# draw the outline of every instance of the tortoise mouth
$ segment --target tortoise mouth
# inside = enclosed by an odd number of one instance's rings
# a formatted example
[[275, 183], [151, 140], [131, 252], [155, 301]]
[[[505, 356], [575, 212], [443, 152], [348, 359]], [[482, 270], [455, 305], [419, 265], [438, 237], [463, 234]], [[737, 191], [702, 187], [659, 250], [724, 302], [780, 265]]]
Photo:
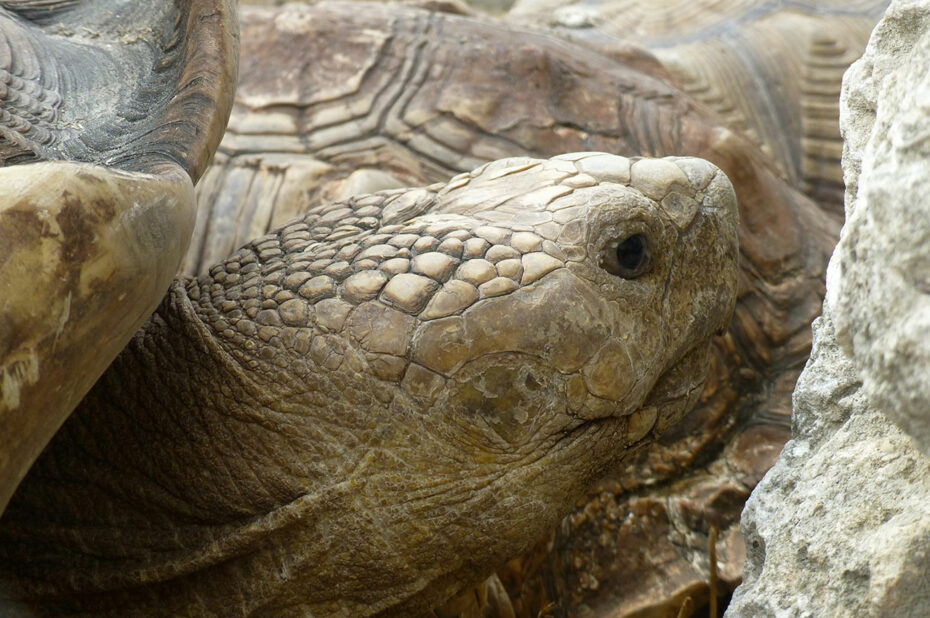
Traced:
[[591, 415], [571, 414], [577, 423], [568, 434], [571, 439], [564, 442], [569, 442], [591, 431], [616, 431], [625, 448], [635, 450], [657, 439], [691, 411], [699, 401], [706, 380], [708, 343], [696, 346], [658, 377], [643, 401], [633, 406], [614, 403], [611, 412]]
[[656, 438], [681, 419], [697, 404], [704, 387], [708, 369], [707, 358], [710, 345], [709, 342], [695, 346], [659, 377], [643, 403], [631, 416], [653, 416], [645, 411], [654, 410], [654, 424], [643, 434], [643, 438], [651, 432]]

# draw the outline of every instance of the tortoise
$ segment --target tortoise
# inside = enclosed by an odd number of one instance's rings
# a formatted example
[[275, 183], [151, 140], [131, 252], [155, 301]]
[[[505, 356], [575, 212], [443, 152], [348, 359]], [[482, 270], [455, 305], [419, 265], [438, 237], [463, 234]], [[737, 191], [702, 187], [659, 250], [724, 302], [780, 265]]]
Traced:
[[[337, 14], [304, 12], [304, 7], [291, 7], [292, 15], [275, 23], [292, 37], [269, 47], [267, 39], [255, 38], [255, 46], [244, 55], [245, 64], [252, 63], [250, 77], [243, 73], [243, 86], [264, 71], [267, 83], [269, 61], [257, 61], [263, 52], [286, 66], [289, 54], [305, 45], [308, 34], [321, 42], [291, 64], [288, 79], [307, 79], [312, 74], [293, 69], [309, 57], [322, 59], [313, 70], [331, 78], [296, 85], [297, 95], [307, 94], [308, 99], [298, 103], [270, 95], [260, 83], [249, 94], [253, 99], [240, 100], [241, 126], [234, 117], [233, 126], [238, 132], [229, 133], [219, 167], [209, 173], [200, 189], [201, 204], [210, 217], [200, 218], [188, 267], [191, 271], [226, 254], [211, 254], [210, 243], [229, 243], [236, 226], [223, 213], [223, 205], [237, 209], [243, 200], [249, 206], [239, 214], [247, 235], [263, 233], [274, 223], [299, 213], [293, 209], [309, 207], [321, 197], [331, 197], [380, 184], [417, 184], [440, 179], [490, 158], [515, 154], [552, 154], [581, 147], [610, 149], [634, 155], [640, 148], [648, 154], [682, 152], [709, 153], [736, 175], [738, 193], [751, 204], [743, 207], [744, 212], [755, 214], [754, 223], [744, 224], [740, 234], [752, 240], [764, 235], [759, 217], [775, 214], [782, 228], [796, 234], [798, 242], [780, 254], [766, 253], [778, 246], [767, 247], [764, 239], [748, 251], [755, 260], [741, 283], [743, 325], [733, 333], [743, 338], [734, 342], [732, 334], [717, 341], [715, 352], [718, 383], [710, 383], [701, 397], [707, 399], [686, 425], [676, 428], [681, 436], [698, 427], [684, 444], [675, 444], [640, 456], [640, 463], [632, 462], [622, 477], [625, 487], [613, 491], [611, 482], [599, 496], [600, 505], [609, 504], [612, 518], [623, 513], [623, 494], [640, 491], [635, 501], [649, 505], [638, 514], [640, 524], [646, 515], [661, 525], [650, 526], [656, 535], [650, 539], [666, 550], [660, 530], [666, 505], [653, 498], [655, 484], [669, 486], [694, 461], [711, 460], [722, 444], [729, 442], [727, 457], [718, 459], [736, 463], [736, 470], [729, 469], [730, 486], [721, 483], [712, 463], [689, 473], [692, 486], [673, 487], [668, 504], [682, 512], [681, 503], [696, 512], [695, 504], [709, 501], [718, 512], [724, 513], [724, 524], [731, 524], [741, 505], [740, 495], [757, 480], [784, 437], [784, 420], [768, 418], [774, 412], [784, 414], [785, 395], [793, 382], [792, 372], [806, 354], [804, 337], [809, 314], [819, 308], [820, 259], [832, 244], [836, 228], [835, 219], [816, 213], [816, 206], [778, 179], [780, 172], [755, 147], [721, 129], [721, 121], [672, 86], [668, 71], [647, 54], [629, 47], [607, 59], [603, 54], [518, 31], [511, 48], [500, 41], [515, 34], [499, 26], [495, 28], [438, 16], [424, 17], [422, 13], [395, 10], [393, 14], [373, 13], [374, 28], [370, 22], [363, 30], [351, 29], [353, 36], [332, 37], [361, 12], [350, 9]], [[351, 92], [352, 84], [365, 84], [349, 61], [328, 62], [332, 55], [320, 52], [340, 46], [339, 38], [354, 39], [358, 50], [373, 42], [364, 37], [391, 31], [391, 36], [383, 36], [382, 45], [394, 35], [393, 27], [417, 45], [445, 54], [429, 67], [436, 72], [444, 60], [458, 72], [458, 81], [442, 104], [455, 106], [454, 98], [468, 91], [472, 98], [459, 101], [448, 127], [438, 122], [415, 122], [404, 108], [400, 134], [391, 127], [376, 127], [372, 134], [375, 148], [353, 152], [352, 129], [345, 130], [345, 143], [328, 143], [329, 151], [312, 142], [326, 126], [309, 123], [291, 131], [287, 116], [298, 117], [288, 107], [311, 109], [316, 105], [325, 114], [336, 114], [337, 103], [326, 109], [328, 96], [342, 87]], [[515, 119], [494, 118], [502, 90], [495, 91], [493, 81], [482, 93], [469, 92], [469, 75], [461, 70], [469, 56], [455, 65], [457, 49], [442, 50], [430, 28], [459, 34], [465, 50], [492, 66], [502, 66], [486, 62], [499, 49], [517, 49], [530, 55], [530, 61], [516, 72], [541, 78], [553, 85], [567, 65], [567, 77], [578, 80], [572, 73], [605, 61], [608, 85], [594, 88], [605, 102], [612, 88], [627, 88], [631, 109], [640, 106], [647, 111], [636, 117], [632, 135], [623, 136], [612, 127], [594, 126], [600, 118], [584, 118], [576, 125], [555, 126], [547, 137], [545, 124], [520, 131], [512, 128], [528, 117], [526, 110], [536, 111], [532, 96], [526, 96], [516, 107]], [[708, 523], [692, 515], [683, 548], [690, 552], [679, 564], [700, 553], [699, 545]], [[421, 156], [416, 152], [423, 139], [412, 150], [405, 145], [429, 134], [455, 138], [437, 158], [434, 149]], [[584, 518], [575, 517], [565, 522], [586, 525], [597, 533], [582, 534], [576, 530], [575, 537], [587, 541], [602, 535], [596, 512], [589, 508]], [[739, 539], [733, 538], [731, 525], [725, 553], [731, 566], [730, 582], [737, 578], [738, 562]], [[376, 81], [397, 67], [379, 56], [376, 61], [388, 67], [363, 64]], [[576, 120], [585, 110], [567, 108], [563, 95], [555, 109], [565, 116]], [[419, 40], [404, 31], [412, 21], [427, 32]], [[783, 295], [772, 305], [765, 291], [778, 284]], [[655, 128], [661, 126], [678, 127], [677, 114], [684, 116], [683, 124], [665, 137]], [[467, 156], [455, 155], [462, 139], [474, 141]], [[762, 399], [766, 390], [776, 393], [767, 403], [753, 410], [752, 401]], [[732, 367], [742, 362], [753, 368], [734, 377]], [[489, 102], [488, 109], [466, 109], [469, 101]], [[752, 338], [745, 333], [754, 333], [761, 358], [752, 357]], [[380, 50], [386, 56], [406, 46], [402, 43]], [[421, 102], [415, 112], [429, 113], [431, 101]], [[695, 488], [708, 491], [689, 501], [687, 493]], [[685, 573], [686, 585], [693, 594], [693, 571]], [[321, 23], [317, 32], [309, 33], [306, 29], [314, 19]], [[647, 576], [661, 578], [662, 572], [653, 566]], [[391, 140], [403, 142], [404, 146], [390, 150]], [[503, 58], [512, 64], [518, 55], [512, 52]], [[537, 101], [552, 100], [552, 88]], [[590, 570], [575, 568], [591, 582]], [[540, 600], [525, 593], [526, 605]], [[533, 62], [544, 65], [554, 58], [557, 66], [533, 66]], [[413, 129], [412, 136], [403, 135], [404, 124]], [[776, 341], [759, 341], [759, 332]], [[503, 578], [513, 585], [513, 571]], [[644, 586], [644, 598], [655, 592]], [[320, 180], [348, 178], [327, 184]], [[479, 43], [469, 48], [465, 44], [470, 39]], [[742, 396], [739, 408], [731, 400]], [[415, 132], [429, 123], [429, 131]], [[588, 84], [596, 82], [589, 70]], [[636, 542], [635, 535], [627, 534], [626, 539]], [[377, 139], [386, 136], [387, 147]], [[275, 50], [288, 50], [288, 54], [276, 54]], [[524, 599], [515, 599], [519, 610]], [[760, 321], [764, 328], [752, 330]], [[524, 560], [537, 560], [537, 553]], [[548, 590], [540, 594], [545, 602]], [[389, 27], [382, 25], [397, 18]], [[431, 83], [424, 77], [427, 90]], [[490, 41], [489, 49], [480, 49]], [[520, 42], [530, 47], [520, 49]], [[470, 82], [480, 84], [474, 77]], [[660, 102], [650, 101], [655, 96]]]
[[720, 166], [733, 181], [741, 209], [741, 281], [735, 321], [728, 334], [716, 340], [712, 379], [695, 410], [654, 447], [629, 460], [625, 469], [598, 485], [585, 503], [536, 549], [499, 572], [518, 615], [535, 617], [546, 605], [558, 605], [552, 612], [622, 615], [670, 606], [673, 615], [686, 596], [707, 600], [708, 532], [714, 524], [720, 528], [721, 581], [732, 589], [741, 577], [743, 548], [737, 525], [743, 501], [776, 457], [789, 432], [790, 392], [810, 349], [810, 323], [821, 309], [824, 269], [841, 225], [830, 205], [807, 198], [756, 144], [725, 124], [721, 116], [677, 87], [670, 71], [643, 49], [627, 45], [609, 52], [508, 23], [393, 7], [329, 4], [312, 7], [296, 3], [275, 9], [242, 6], [243, 48], [240, 84], [229, 127], [212, 166], [197, 189], [202, 214], [184, 268], [193, 275], [254, 236], [297, 215], [297, 208], [356, 192], [436, 181], [492, 158], [504, 156], [550, 156], [569, 150], [598, 150], [624, 154], [701, 156]]
[[163, 297], [189, 242], [196, 212], [192, 184], [204, 171], [222, 135], [232, 102], [238, 57], [237, 25], [232, 1], [204, 0], [150, 7], [128, 0], [5, 0], [0, 3], [0, 247], [0, 472], [0, 511], [48, 439]]
[[[643, 203], [635, 204], [630, 208], [622, 208], [621, 212], [628, 213], [631, 209], [638, 219], [634, 222], [641, 230], [633, 237], [637, 239], [647, 238], [656, 243], [655, 250], [666, 249], [653, 255], [649, 255], [649, 259], [644, 261], [640, 259], [641, 264], [635, 267], [626, 265], [622, 261], [609, 267], [616, 271], [613, 276], [624, 273], [624, 269], [633, 268], [635, 272], [625, 274], [641, 280], [637, 288], [641, 294], [647, 286], [640, 285], [647, 276], [654, 277], [652, 288], [663, 291], [661, 298], [664, 304], [660, 304], [657, 308], [659, 314], [677, 319], [681, 316], [687, 316], [688, 325], [672, 329], [684, 338], [681, 348], [669, 351], [667, 346], [659, 346], [653, 341], [647, 345], [650, 350], [665, 349], [670, 356], [663, 361], [666, 370], [654, 375], [650, 375], [659, 371], [659, 363], [654, 362], [648, 367], [642, 368], [626, 388], [629, 401], [622, 403], [625, 416], [619, 419], [612, 437], [625, 439], [631, 446], [641, 441], [652, 432], [659, 432], [686, 408], [685, 404], [699, 392], [699, 377], [703, 372], [701, 360], [706, 350], [708, 336], [712, 331], [721, 329], [727, 320], [735, 289], [735, 272], [734, 265], [736, 257], [735, 234], [735, 208], [731, 191], [727, 182], [722, 175], [714, 172], [712, 168], [701, 163], [688, 160], [681, 160], [673, 162], [655, 163], [648, 161], [636, 161], [631, 166], [628, 160], [608, 157], [606, 170], [597, 167], [597, 161], [604, 161], [603, 157], [593, 157], [586, 163], [579, 161], [585, 157], [576, 157], [577, 161], [573, 160], [568, 161], [575, 169], [575, 174], [564, 174], [564, 168], [568, 164], [564, 162], [557, 170], [560, 176], [577, 176], [582, 185], [571, 187], [573, 191], [591, 188], [591, 183], [598, 185], [598, 176], [607, 175], [606, 184], [615, 186], [614, 192], [623, 185], [617, 184], [624, 168], [628, 170], [630, 176], [626, 182], [636, 190], [632, 195], [621, 195], [621, 202], [637, 201], [637, 195], [645, 191], [651, 196], [653, 200], [650, 213], [642, 214]], [[95, 515], [107, 510], [105, 496], [110, 496], [121, 491], [121, 479], [116, 480], [115, 485], [103, 490], [102, 494], [94, 497], [97, 499], [86, 499], [75, 501], [71, 500], [70, 489], [64, 489], [64, 494], [58, 492], [62, 490], [61, 481], [73, 474], [84, 477], [78, 492], [87, 491], [92, 494], [102, 485], [105, 474], [100, 474], [100, 451], [87, 457], [87, 448], [92, 444], [79, 439], [80, 444], [75, 448], [75, 443], [70, 440], [76, 427], [78, 431], [90, 429], [94, 437], [91, 441], [97, 446], [106, 442], [105, 435], [125, 420], [124, 414], [142, 412], [143, 403], [136, 403], [119, 412], [108, 420], [117, 422], [106, 422], [102, 425], [95, 425], [92, 419], [87, 426], [88, 419], [94, 418], [94, 410], [108, 409], [113, 412], [112, 408], [94, 406], [97, 392], [106, 392], [106, 387], [100, 386], [84, 403], [81, 410], [91, 410], [91, 412], [79, 411], [75, 419], [68, 423], [51, 448], [35, 467], [31, 479], [19, 493], [17, 499], [9, 509], [4, 520], [5, 540], [4, 547], [5, 559], [5, 572], [4, 593], [7, 597], [7, 602], [17, 597], [23, 589], [28, 589], [47, 600], [49, 604], [44, 608], [55, 607], [54, 613], [79, 611], [83, 608], [94, 607], [99, 603], [106, 604], [112, 609], [114, 603], [119, 609], [114, 610], [122, 615], [127, 611], [127, 607], [119, 607], [125, 597], [113, 591], [107, 591], [103, 594], [86, 596], [78, 601], [73, 600], [62, 601], [51, 589], [68, 590], [75, 588], [81, 589], [81, 581], [96, 580], [98, 584], [107, 578], [98, 576], [97, 572], [85, 563], [75, 566], [76, 555], [68, 552], [77, 549], [77, 554], [86, 556], [87, 543], [95, 544], [97, 551], [113, 550], [118, 555], [125, 555], [132, 552], [132, 543], [125, 538], [113, 540], [111, 544], [105, 539], [100, 524], [106, 520], [106, 516], [90, 526], [88, 536], [81, 538], [80, 529]], [[536, 277], [548, 276], [547, 282], [566, 277], [573, 278], [577, 275], [551, 274], [552, 268], [549, 262], [561, 255], [564, 263], [561, 268], [553, 270], [568, 272], [568, 265], [587, 266], [585, 276], [594, 276], [595, 281], [604, 276], [590, 273], [592, 266], [602, 267], [600, 255], [587, 259], [580, 255], [565, 256], [557, 244], [547, 239], [546, 249], [555, 253], [554, 257], [539, 251], [530, 251], [525, 260], [520, 263], [518, 271], [511, 272], [509, 276], [516, 276], [520, 284], [527, 284], [535, 289], [543, 289], [536, 285]], [[605, 349], [603, 353], [589, 364], [587, 374], [579, 374], [575, 377], [585, 376], [581, 381], [582, 385], [586, 380], [596, 385], [606, 377], [610, 378], [608, 383], [597, 388], [600, 395], [616, 397], [618, 387], [612, 377], [605, 374], [605, 363], [615, 360], [609, 356], [617, 353], [626, 345], [618, 340], [609, 350]], [[676, 239], [680, 227], [684, 242], [675, 242], [676, 246], [680, 245], [683, 258], [683, 263], [689, 271], [696, 257], [709, 258], [705, 260], [705, 267], [702, 271], [702, 277], [682, 277], [682, 286], [688, 288], [686, 292], [676, 293], [677, 286], [670, 283], [680, 277], [671, 277], [669, 273], [676, 268], [686, 268], [682, 266], [675, 266], [673, 247], [664, 247], [668, 242]], [[28, 17], [41, 23], [43, 19], [57, 19], [59, 24], [66, 22], [68, 18], [74, 19], [74, 23], [79, 23], [80, 14], [76, 12], [68, 14], [66, 10], [73, 7], [66, 5], [51, 7], [47, 4], [43, 6], [19, 7], [18, 17]], [[576, 234], [581, 232], [585, 242], [589, 241], [585, 234], [586, 230], [600, 231], [601, 235], [596, 240], [601, 243], [609, 241], [604, 236], [604, 225], [608, 231], [617, 232], [617, 221], [607, 217], [614, 205], [608, 204], [609, 208], [600, 208], [592, 215], [593, 219], [587, 226], [579, 226], [582, 221], [574, 218], [571, 228]], [[572, 489], [541, 510], [542, 515], [549, 512], [549, 519], [558, 510], [560, 500], [563, 504], [567, 500], [571, 500], [571, 491], [577, 492], [576, 481], [585, 479], [583, 474], [579, 480], [570, 475], [560, 475], [564, 482], [571, 482]], [[514, 290], [506, 289], [495, 291], [493, 285], [500, 287], [505, 277], [501, 276], [482, 287], [480, 293], [485, 296], [502, 299]], [[650, 391], [648, 387], [650, 382], [658, 382], [651, 390], [659, 398], [654, 405], [648, 406], [641, 412], [625, 409], [633, 404], [635, 399], [644, 399]], [[515, 232], [508, 247], [512, 252], [521, 247], [525, 249], [525, 243], [532, 240], [532, 233], [522, 229]], [[103, 377], [102, 385], [110, 379], [115, 379], [118, 384], [117, 390], [123, 389], [133, 376], [118, 375], [122, 364], [119, 360], [106, 376], [118, 376], [114, 378]], [[110, 574], [117, 582], [129, 580], [139, 584], [138, 579], [144, 579], [138, 571], [117, 569], [115, 573], [111, 569]], [[128, 167], [140, 165], [142, 169], [148, 169], [142, 164], [149, 154], [143, 146], [138, 152], [126, 154], [125, 159]], [[142, 346], [153, 340], [145, 335], [158, 329], [159, 315], [138, 335], [137, 341], [143, 341]], [[170, 159], [174, 153], [170, 153], [171, 143], [152, 148], [157, 152], [152, 159], [163, 157]], [[41, 511], [53, 514], [49, 519], [35, 512], [31, 515], [25, 515], [37, 506], [37, 501], [52, 500]], [[606, 460], [616, 458], [622, 455], [622, 451], [618, 451], [615, 444], [611, 444], [611, 449], [603, 448], [602, 458]], [[121, 440], [111, 441], [108, 452], [114, 453], [118, 460], [124, 455]], [[611, 412], [602, 405], [585, 413], [586, 403], [578, 403], [583, 407], [573, 411], [584, 415], [590, 412], [602, 415]], [[8, 606], [4, 608], [9, 612], [18, 612], [25, 611], [31, 614], [35, 611], [44, 611], [42, 607], [37, 608]], [[115, 510], [109, 511], [111, 515], [118, 512], [122, 514], [118, 516], [125, 524], [125, 517], [131, 517], [132, 513], [124, 509], [124, 505], [117, 504]], [[499, 545], [481, 543], [480, 551], [501, 553]], [[530, 177], [529, 183], [534, 189], [547, 180], [545, 173], [540, 181], [534, 172]], [[428, 595], [423, 594], [413, 597], [418, 600], [408, 602], [409, 607], [414, 607], [413, 603], [432, 603]], [[143, 595], [130, 592], [128, 602], [137, 608]], [[520, 538], [526, 539], [525, 522], [520, 522], [524, 524], [510, 543], [518, 543]], [[534, 199], [542, 205], [548, 205], [553, 196], [549, 195], [536, 195]], [[586, 421], [576, 419], [571, 422], [575, 425], [584, 425], [587, 421], [598, 425], [604, 423], [603, 419], [590, 419]], [[587, 468], [596, 469], [604, 463], [595, 461], [592, 465], [581, 465], [581, 471], [589, 474], [593, 473]], [[504, 187], [506, 191], [513, 191], [514, 172], [507, 172], [508, 181]], [[459, 576], [444, 584], [446, 588], [453, 590], [460, 587]], [[105, 161], [110, 164], [120, 164], [122, 154], [111, 154]], [[604, 328], [614, 328], [613, 320], [597, 327], [597, 335], [602, 338]], [[482, 568], [480, 560], [475, 564], [471, 560], [464, 570], [466, 574], [473, 570]], [[685, 302], [690, 310], [670, 309], [668, 304], [674, 305], [679, 302]], [[134, 450], [136, 454], [147, 457], [153, 453], [153, 448]], [[635, 314], [644, 316], [648, 315], [650, 311], [643, 312], [641, 303], [634, 303], [630, 306], [637, 307]], [[637, 240], [633, 245], [634, 251], [645, 251], [645, 246], [642, 240]], [[600, 312], [594, 318], [603, 320], [608, 317], [603, 307], [593, 307]], [[202, 588], [195, 586], [193, 588], [197, 604], [203, 600], [201, 596]], [[430, 594], [448, 596], [448, 590], [442, 588], [442, 582], [440, 582], [438, 591], [435, 590]], [[219, 593], [221, 606], [225, 606], [230, 602], [221, 589]], [[142, 552], [154, 542], [153, 537], [147, 537], [143, 542]], [[578, 344], [578, 337], [568, 337], [566, 346], [570, 347]], [[508, 213], [512, 216], [500, 220], [494, 218], [498, 226], [515, 217], [516, 213]], [[118, 167], [116, 172], [109, 168], [101, 169], [100, 174], [120, 174]], [[158, 435], [157, 431], [146, 431], [146, 440], [150, 440]], [[151, 168], [171, 167], [164, 161], [158, 161]], [[217, 17], [216, 15], [205, 12], [195, 16], [199, 18]], [[687, 241], [690, 234], [697, 234], [701, 242]], [[544, 484], [540, 487], [547, 493], [555, 488], [550, 484]], [[65, 461], [67, 470], [64, 477], [58, 474], [63, 470], [58, 467]], [[175, 23], [184, 24], [184, 13], [176, 16]], [[563, 370], [564, 357], [557, 357], [556, 365]], [[640, 338], [650, 330], [636, 330], [637, 334], [633, 339]], [[519, 161], [520, 171], [532, 165], [525, 161]], [[194, 178], [199, 173], [192, 164], [188, 171]], [[172, 330], [173, 335], [184, 337], [184, 329]], [[663, 331], [662, 341], [677, 338]], [[156, 360], [156, 365], [168, 365], [171, 359]], [[173, 36], [171, 43], [162, 45], [167, 48], [174, 48], [177, 44]], [[55, 567], [55, 557], [64, 557], [63, 562], [58, 565], [60, 570]], [[617, 314], [617, 307], [611, 305], [606, 311], [611, 314]], [[547, 338], [544, 347], [547, 353], [551, 345], [551, 338]], [[248, 580], [259, 586], [262, 582], [261, 577]], [[174, 597], [175, 602], [182, 604], [185, 600], [183, 596]], [[44, 584], [36, 585], [36, 578], [47, 578]], [[150, 124], [146, 129], [147, 135], [156, 132]], [[574, 380], [574, 394], [578, 395], [578, 380]], [[506, 260], [502, 260], [495, 268], [504, 269]], [[104, 589], [112, 585], [114, 580], [102, 583]], [[199, 119], [193, 118], [190, 126], [196, 127]], [[132, 355], [132, 351], [126, 351], [120, 358], [124, 358]], [[585, 169], [592, 174], [578, 174], [579, 169]], [[657, 329], [652, 328], [653, 335], [644, 340], [654, 339]], [[565, 248], [570, 250], [573, 245], [566, 240]], [[135, 484], [131, 492], [138, 491], [141, 485]], [[169, 300], [165, 301], [165, 305], [170, 305], [173, 296], [169, 294]], [[537, 334], [537, 339], [527, 343], [539, 346]], [[283, 316], [288, 314], [288, 309], [282, 305]], [[412, 212], [406, 211], [400, 214], [407, 218]], [[691, 220], [695, 218], [702, 222], [691, 225]], [[590, 204], [590, 199], [586, 198], [581, 201], [586, 205]], [[612, 257], [615, 261], [623, 255], [618, 253]], [[233, 281], [234, 274], [230, 274], [225, 280]], [[552, 233], [552, 225], [545, 227], [548, 233]], [[591, 301], [598, 300], [602, 306], [605, 301], [591, 297]], [[190, 472], [186, 467], [182, 473], [186, 477]], [[35, 153], [36, 159], [48, 153]], [[384, 603], [383, 597], [379, 595], [377, 603]], [[125, 193], [128, 188], [124, 186], [117, 188]], [[654, 232], [661, 233], [658, 238], [651, 237]], [[64, 152], [61, 156], [69, 157], [75, 155]], [[103, 13], [93, 13], [94, 16], [106, 15], [105, 9]], [[482, 177], [478, 173], [476, 183], [480, 183]], [[589, 350], [580, 350], [582, 358]], [[534, 517], [540, 517], [539, 521], [544, 521], [533, 509]], [[14, 581], [23, 584], [23, 588], [18, 588]], [[370, 235], [370, 230], [365, 230], [361, 235]], [[578, 239], [576, 238], [574, 248], [578, 251]], [[33, 157], [27, 154], [22, 160], [28, 160]], [[602, 280], [599, 289], [603, 293], [604, 287]], [[502, 206], [498, 203], [495, 203], [495, 211]], [[640, 301], [645, 301], [647, 297], [640, 295]], [[696, 316], [701, 316], [706, 314], [706, 318], [695, 319]], [[142, 40], [129, 36], [130, 41]], [[490, 169], [488, 173], [495, 173], [498, 169]], [[526, 210], [526, 205], [521, 203], [521, 210]], [[437, 298], [447, 298], [441, 294], [437, 294]], [[513, 411], [513, 406], [507, 406], [507, 410]], [[263, 574], [267, 574], [267, 570], [259, 569]], [[252, 595], [252, 599], [257, 599], [260, 595]], [[126, 31], [122, 30], [121, 35], [126, 37]], [[585, 458], [577, 457], [583, 464]], [[487, 194], [487, 187], [480, 194]], [[517, 195], [513, 197], [517, 201], [521, 196]], [[472, 362], [470, 370], [475, 371], [474, 366]], [[14, 157], [10, 157], [10, 162], [15, 162]], [[264, 254], [259, 249], [259, 258]], [[571, 310], [576, 311], [577, 307], [573, 305]], [[404, 277], [398, 277], [397, 281], [402, 281]], [[157, 469], [164, 470], [168, 469], [163, 466]], [[529, 222], [519, 219], [525, 225]], [[141, 609], [145, 614], [150, 610]], [[188, 24], [192, 21], [188, 14]], [[712, 288], [705, 293], [704, 288]], [[635, 351], [637, 345], [629, 349]], [[583, 453], [588, 453], [591, 449], [586, 449]], [[654, 201], [659, 199], [661, 206]], [[606, 260], [610, 261], [609, 251]], [[623, 336], [629, 337], [632, 333], [628, 333]], [[706, 209], [700, 205], [705, 202]], [[162, 62], [163, 66], [171, 62]], [[462, 178], [456, 181], [462, 184]], [[473, 226], [477, 230], [484, 228]], [[525, 383], [531, 385], [531, 379]], [[24, 574], [28, 582], [23, 581]], [[548, 180], [553, 180], [550, 173]], [[655, 315], [651, 321], [656, 322]], [[50, 593], [52, 600], [47, 599]], [[670, 214], [662, 214], [667, 210]], [[511, 286], [515, 283], [511, 278]], [[523, 298], [518, 294], [514, 294], [519, 298]], [[370, 582], [362, 582], [367, 586]], [[607, 194], [611, 193], [608, 186]], [[382, 196], [382, 198], [397, 196]], [[492, 259], [489, 253], [486, 257]], [[164, 423], [164, 417], [159, 418]], [[351, 544], [346, 550], [351, 550]], [[56, 13], [52, 11], [66, 11]], [[555, 167], [554, 163], [548, 167]], [[189, 595], [186, 599], [190, 603]], [[110, 396], [105, 394], [104, 399]], [[43, 380], [48, 379], [43, 375]], [[578, 429], [574, 426], [573, 431]], [[436, 558], [431, 556], [432, 561]], [[187, 384], [188, 380], [182, 382]], [[629, 221], [624, 220], [628, 225]], [[479, 343], [483, 340], [479, 338]], [[72, 448], [68, 448], [69, 443]], [[463, 575], [457, 571], [458, 575]], [[159, 153], [158, 148], [162, 149]], [[169, 152], [165, 153], [166, 148]], [[159, 422], [156, 418], [155, 423]]]
[[[668, 0], [647, 3], [640, 0], [588, 0], [580, 4], [574, 0], [471, 0], [463, 4], [405, 0], [405, 4], [462, 14], [486, 11], [519, 25], [533, 26], [630, 63], [660, 64], [667, 79], [717, 113], [723, 123], [756, 144], [788, 182], [837, 214], [842, 214], [844, 187], [840, 162], [843, 143], [839, 132], [838, 101], [844, 69], [863, 52], [870, 32], [887, 5], [887, 0], [826, 1]], [[247, 0], [247, 4], [283, 4], [293, 0]]]
[[3, 615], [177, 616], [198, 613], [213, 615], [414, 616], [450, 599], [550, 530], [605, 470], [676, 423], [702, 393], [712, 337], [727, 327], [736, 299], [738, 249], [736, 196], [724, 174], [701, 158], [630, 159], [603, 153], [581, 153], [545, 159], [502, 159], [427, 188], [390, 190], [311, 208], [307, 215], [249, 243], [198, 279], [176, 279], [165, 299], [49, 443], [8, 506], [0, 527], [0, 586], [6, 599]]

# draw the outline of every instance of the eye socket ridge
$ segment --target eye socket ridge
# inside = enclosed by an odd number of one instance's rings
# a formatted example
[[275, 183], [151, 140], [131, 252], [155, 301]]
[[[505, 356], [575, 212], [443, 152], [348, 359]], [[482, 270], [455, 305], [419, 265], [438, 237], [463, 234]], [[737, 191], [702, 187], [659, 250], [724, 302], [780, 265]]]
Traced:
[[610, 273], [625, 279], [634, 279], [643, 275], [651, 269], [653, 262], [649, 240], [645, 234], [637, 232], [620, 237], [616, 242], [608, 243], [602, 258], [602, 266]]

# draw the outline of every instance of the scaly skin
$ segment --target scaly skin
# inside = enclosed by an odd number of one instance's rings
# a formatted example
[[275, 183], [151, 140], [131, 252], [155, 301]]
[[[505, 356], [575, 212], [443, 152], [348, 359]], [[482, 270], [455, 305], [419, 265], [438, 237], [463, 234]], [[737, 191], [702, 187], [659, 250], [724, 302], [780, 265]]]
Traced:
[[[58, 434], [15, 496], [0, 526], [0, 581], [5, 615], [27, 610], [39, 615], [410, 616], [444, 602], [529, 545], [568, 512], [587, 486], [634, 449], [660, 434], [686, 412], [701, 392], [709, 340], [728, 324], [737, 290], [737, 214], [732, 187], [721, 172], [701, 159], [634, 160], [586, 152], [547, 160], [505, 159], [424, 189], [388, 191], [315, 208], [302, 219], [250, 244], [197, 280], [176, 281], [163, 303]], [[618, 262], [617, 245], [635, 235], [645, 238], [647, 261]]]

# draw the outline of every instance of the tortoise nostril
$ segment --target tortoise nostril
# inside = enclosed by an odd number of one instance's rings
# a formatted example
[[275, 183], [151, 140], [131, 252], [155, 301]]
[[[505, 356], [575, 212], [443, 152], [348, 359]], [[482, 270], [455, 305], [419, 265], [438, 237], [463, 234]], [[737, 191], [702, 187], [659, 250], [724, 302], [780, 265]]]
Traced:
[[528, 374], [525, 379], [524, 384], [527, 390], [532, 391], [538, 391], [544, 388], [544, 387], [532, 374]]
[[648, 266], [648, 259], [647, 242], [644, 234], [633, 234], [619, 243], [616, 250], [616, 255], [619, 267], [619, 275], [625, 278], [634, 278], [644, 273]]

